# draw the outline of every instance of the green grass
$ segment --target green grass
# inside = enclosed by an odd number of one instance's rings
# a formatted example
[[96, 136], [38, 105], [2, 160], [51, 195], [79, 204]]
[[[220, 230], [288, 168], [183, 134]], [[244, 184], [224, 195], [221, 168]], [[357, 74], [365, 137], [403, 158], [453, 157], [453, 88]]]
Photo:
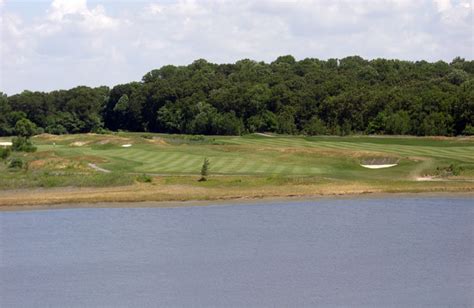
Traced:
[[[38, 153], [27, 155], [25, 159], [31, 161], [53, 157], [79, 162], [86, 179], [90, 177], [92, 185], [116, 185], [124, 182], [128, 183], [132, 177], [123, 176], [124, 181], [113, 180], [117, 174], [124, 175], [150, 174], [163, 175], [198, 175], [204, 158], [210, 158], [210, 176], [219, 175], [260, 176], [278, 179], [288, 177], [308, 179], [320, 181], [326, 178], [333, 180], [363, 180], [368, 181], [407, 180], [419, 175], [430, 173], [438, 167], [449, 166], [452, 162], [462, 167], [464, 176], [474, 176], [474, 139], [451, 138], [445, 139], [406, 137], [313, 137], [283, 136], [269, 137], [250, 135], [241, 137], [207, 136], [192, 137], [188, 136], [134, 133], [120, 133], [111, 135], [69, 135], [57, 137], [53, 139], [42, 136], [32, 139], [38, 148]], [[398, 166], [386, 169], [372, 170], [361, 167], [360, 162], [366, 157], [389, 157], [400, 160]], [[93, 162], [102, 168], [112, 171], [109, 175], [100, 174], [87, 168], [87, 162]], [[61, 181], [74, 185], [74, 182], [83, 183], [72, 169]], [[39, 186], [54, 186], [54, 179], [43, 180]], [[11, 186], [5, 184], [5, 174], [0, 179], [0, 187]], [[120, 146], [127, 143], [133, 144], [129, 149]], [[71, 146], [76, 142], [84, 142], [82, 146]], [[289, 180], [283, 179], [279, 181], [284, 185]], [[65, 179], [77, 177], [74, 181]]]

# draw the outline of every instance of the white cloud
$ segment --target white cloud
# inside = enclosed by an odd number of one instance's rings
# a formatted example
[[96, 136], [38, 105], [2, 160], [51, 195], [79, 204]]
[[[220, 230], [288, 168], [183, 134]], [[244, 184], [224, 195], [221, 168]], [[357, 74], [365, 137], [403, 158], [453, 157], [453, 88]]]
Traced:
[[[104, 84], [110, 85], [140, 79], [145, 72], [166, 64], [186, 64], [198, 58], [204, 58], [216, 62], [232, 62], [243, 58], [270, 61], [282, 54], [294, 54], [297, 58], [312, 57], [324, 58], [341, 57], [357, 54], [367, 58], [385, 57], [390, 58], [438, 60], [443, 59], [449, 61], [456, 56], [473, 58], [472, 7], [470, 0], [260, 0], [213, 0], [194, 1], [190, 0], [138, 2], [106, 2], [102, 5], [92, 5], [85, 0], [55, 0], [32, 17], [21, 13], [24, 6], [16, 5], [17, 10], [0, 14], [2, 21], [2, 74], [10, 76], [1, 84], [9, 93], [17, 92], [23, 88], [51, 90], [60, 87], [69, 87], [79, 84], [97, 85]], [[14, 2], [10, 3], [4, 7], [15, 8]]]
[[51, 34], [61, 30], [66, 26], [74, 25], [84, 31], [94, 31], [116, 29], [119, 25], [119, 20], [118, 20], [107, 15], [103, 6], [99, 5], [91, 9], [87, 6], [87, 0], [53, 0], [48, 11], [46, 20], [36, 28], [40, 34], [45, 35]]
[[53, 0], [50, 7], [49, 11], [48, 18], [53, 21], [62, 21], [64, 17], [68, 15], [79, 14], [84, 14], [88, 12], [87, 4], [87, 0]]
[[451, 0], [433, 0], [436, 4], [438, 11], [438, 12], [442, 12], [448, 10], [452, 7], [451, 2]]
[[473, 14], [470, 0], [462, 0], [453, 5], [452, 4], [441, 6], [444, 7], [440, 11], [442, 21], [447, 25], [457, 27], [461, 26], [462, 27], [470, 27], [472, 37], [473, 33], [473, 29], [474, 25], [473, 20]]

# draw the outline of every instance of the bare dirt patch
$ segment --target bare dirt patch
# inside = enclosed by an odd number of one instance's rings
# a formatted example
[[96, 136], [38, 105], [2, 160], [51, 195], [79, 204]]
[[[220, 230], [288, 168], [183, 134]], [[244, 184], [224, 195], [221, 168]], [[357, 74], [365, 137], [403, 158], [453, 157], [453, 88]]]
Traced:
[[70, 146], [77, 147], [81, 147], [89, 143], [81, 141], [76, 141], [71, 143], [70, 142]]
[[110, 173], [111, 171], [100, 167], [95, 164], [91, 163], [88, 163], [88, 166], [94, 170], [100, 172], [106, 173]]

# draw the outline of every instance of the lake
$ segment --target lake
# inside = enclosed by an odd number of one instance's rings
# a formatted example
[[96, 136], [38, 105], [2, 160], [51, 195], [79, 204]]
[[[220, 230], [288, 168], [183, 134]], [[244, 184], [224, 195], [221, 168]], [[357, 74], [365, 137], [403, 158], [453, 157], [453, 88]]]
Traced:
[[415, 306], [472, 307], [474, 303], [474, 201], [468, 198], [391, 197], [387, 198], [326, 199], [307, 201], [271, 201], [252, 204], [219, 205], [171, 208], [95, 208], [8, 212], [0, 212], [0, 307], [121, 307], [125, 306], [148, 307], [162, 306], [169, 307], [285, 307], [308, 306], [411, 307]]

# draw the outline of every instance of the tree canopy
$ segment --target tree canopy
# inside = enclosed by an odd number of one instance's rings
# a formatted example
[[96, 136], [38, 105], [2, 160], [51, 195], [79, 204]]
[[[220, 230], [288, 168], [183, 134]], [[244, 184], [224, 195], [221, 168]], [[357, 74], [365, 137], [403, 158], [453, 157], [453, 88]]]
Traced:
[[358, 56], [324, 60], [309, 58], [298, 61], [291, 55], [285, 55], [270, 63], [258, 62], [246, 59], [230, 64], [216, 64], [200, 59], [187, 66], [167, 65], [146, 73], [140, 81], [108, 87], [93, 88], [81, 86], [68, 90], [60, 90], [47, 93], [26, 91], [9, 97], [0, 92], [0, 135], [13, 135], [20, 127], [15, 127], [19, 120], [27, 119], [37, 126], [37, 130], [55, 134], [97, 132], [104, 129], [172, 133], [236, 135], [254, 132], [275, 132], [285, 134], [331, 134], [342, 135], [354, 133], [365, 134], [455, 135], [472, 134], [474, 123], [474, 62], [457, 57], [450, 63], [443, 62], [409, 61], [381, 59], [367, 60]]

